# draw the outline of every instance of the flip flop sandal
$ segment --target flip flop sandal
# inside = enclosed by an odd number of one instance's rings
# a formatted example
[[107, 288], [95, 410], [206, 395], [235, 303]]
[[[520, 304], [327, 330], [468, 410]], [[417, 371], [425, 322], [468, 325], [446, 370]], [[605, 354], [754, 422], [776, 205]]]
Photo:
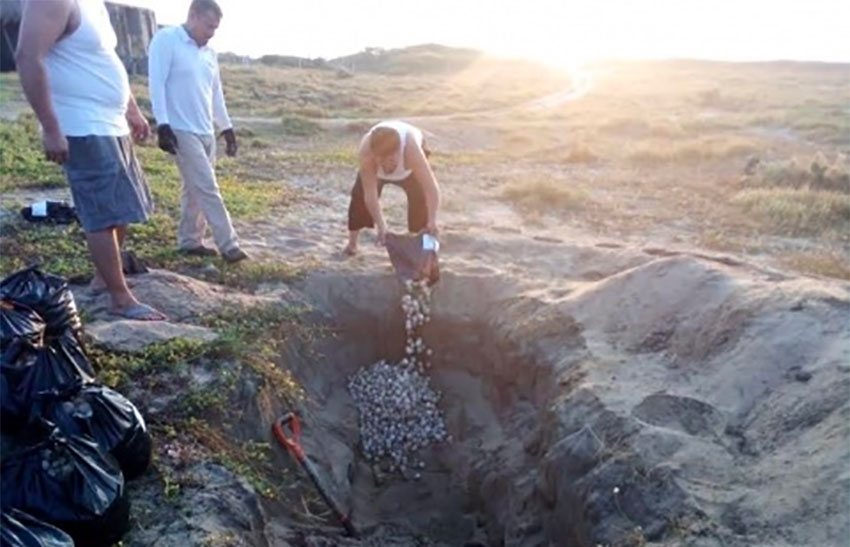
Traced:
[[[121, 311], [111, 311], [110, 314], [127, 319], [145, 321], [167, 321], [167, 315], [146, 304], [139, 303], [131, 306]], [[158, 319], [149, 319], [148, 317], [157, 315], [162, 317]]]

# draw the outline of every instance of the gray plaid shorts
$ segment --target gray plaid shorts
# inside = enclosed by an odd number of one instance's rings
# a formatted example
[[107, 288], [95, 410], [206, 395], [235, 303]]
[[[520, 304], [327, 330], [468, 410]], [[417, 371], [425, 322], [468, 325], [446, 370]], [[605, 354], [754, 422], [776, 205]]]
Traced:
[[90, 232], [147, 221], [153, 210], [153, 201], [146, 180], [134, 153], [132, 143], [129, 136], [118, 137], [89, 135], [84, 137], [68, 137], [69, 156], [64, 168], [71, 190], [75, 207], [84, 231]]

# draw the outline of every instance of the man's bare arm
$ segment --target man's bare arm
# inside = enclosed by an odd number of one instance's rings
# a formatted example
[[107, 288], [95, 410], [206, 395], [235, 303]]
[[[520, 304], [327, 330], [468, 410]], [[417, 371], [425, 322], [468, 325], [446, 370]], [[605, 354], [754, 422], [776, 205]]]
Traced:
[[44, 60], [51, 47], [59, 40], [67, 28], [72, 9], [71, 0], [40, 1], [36, 0], [26, 0], [24, 4], [15, 59], [24, 93], [42, 125], [44, 146], [48, 159], [62, 164], [67, 158], [67, 143], [62, 133], [51, 101], [49, 83]]
[[131, 91], [128, 100], [126, 114], [125, 116], [130, 126], [132, 137], [135, 142], [140, 143], [147, 139], [150, 135], [150, 127], [148, 122], [139, 108], [135, 99]]

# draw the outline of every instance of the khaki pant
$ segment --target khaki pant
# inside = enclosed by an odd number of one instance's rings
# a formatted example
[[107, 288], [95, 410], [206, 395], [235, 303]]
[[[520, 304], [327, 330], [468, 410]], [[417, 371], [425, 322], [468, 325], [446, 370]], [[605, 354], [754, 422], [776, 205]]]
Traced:
[[178, 143], [176, 158], [182, 181], [181, 206], [181, 217], [178, 230], [178, 246], [183, 249], [195, 248], [202, 245], [207, 225], [210, 226], [215, 243], [220, 252], [224, 253], [238, 246], [238, 240], [228, 212], [224, 204], [214, 170], [216, 142], [213, 135], [201, 135], [179, 130], [174, 130]]

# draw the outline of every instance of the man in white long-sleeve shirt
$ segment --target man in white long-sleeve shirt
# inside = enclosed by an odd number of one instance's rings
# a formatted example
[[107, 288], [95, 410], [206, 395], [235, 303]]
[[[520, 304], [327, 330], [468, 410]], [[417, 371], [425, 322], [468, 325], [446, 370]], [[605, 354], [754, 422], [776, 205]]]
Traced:
[[238, 240], [215, 177], [214, 168], [216, 141], [214, 124], [218, 126], [225, 138], [227, 156], [234, 156], [237, 151], [236, 138], [225, 105], [216, 52], [206, 44], [213, 37], [222, 17], [221, 9], [214, 0], [192, 0], [186, 24], [161, 29], [154, 36], [149, 49], [149, 86], [153, 113], [156, 119], [159, 147], [175, 156], [182, 177], [181, 217], [178, 230], [178, 246], [185, 253], [197, 255], [215, 255], [216, 251], [203, 245], [206, 226], [210, 226], [215, 243], [223, 258], [230, 263], [246, 259], [248, 255], [239, 247]]

